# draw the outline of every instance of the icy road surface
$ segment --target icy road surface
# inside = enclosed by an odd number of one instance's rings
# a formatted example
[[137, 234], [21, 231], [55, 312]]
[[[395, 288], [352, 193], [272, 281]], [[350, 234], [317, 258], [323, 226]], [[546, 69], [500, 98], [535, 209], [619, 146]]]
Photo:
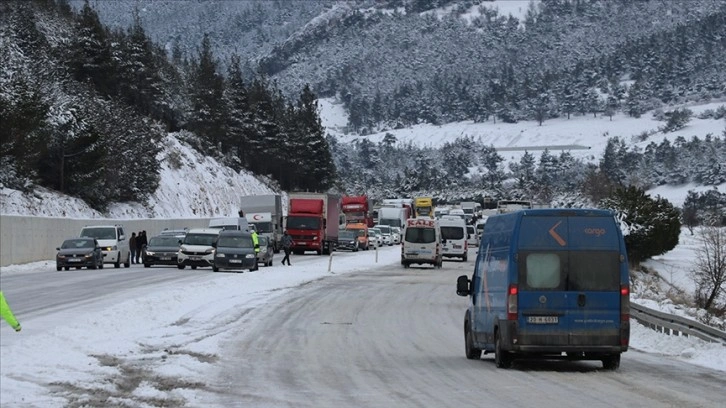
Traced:
[[390, 266], [377, 270], [332, 277], [299, 287], [249, 315], [247, 320], [237, 328], [237, 339], [225, 345], [223, 368], [213, 384], [221, 397], [209, 403], [218, 406], [282, 407], [453, 407], [471, 406], [552, 407], [707, 407], [726, 406], [726, 380], [723, 373], [631, 350], [624, 354], [620, 371], [604, 371], [600, 362], [519, 361], [509, 370], [497, 369], [490, 354], [477, 361], [466, 360], [464, 353], [463, 318], [468, 299], [455, 296], [456, 276], [470, 272], [471, 262], [445, 261], [443, 269]]

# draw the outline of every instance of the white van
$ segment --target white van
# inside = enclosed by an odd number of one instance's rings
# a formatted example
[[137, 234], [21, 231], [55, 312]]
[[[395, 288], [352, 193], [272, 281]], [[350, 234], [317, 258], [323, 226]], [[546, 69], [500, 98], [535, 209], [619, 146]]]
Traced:
[[455, 215], [442, 216], [439, 223], [443, 240], [443, 251], [442, 255], [445, 257], [455, 257], [462, 258], [463, 261], [467, 261], [468, 257], [467, 226], [465, 220]]
[[412, 264], [431, 264], [437, 268], [441, 268], [442, 264], [442, 239], [441, 230], [439, 226], [439, 221], [428, 217], [424, 218], [415, 218], [407, 219], [403, 234], [401, 254], [401, 263], [406, 269]]
[[81, 237], [86, 237], [95, 238], [98, 242], [102, 249], [103, 255], [103, 263], [113, 263], [115, 268], [119, 268], [122, 262], [125, 268], [130, 267], [130, 255], [129, 242], [126, 238], [123, 226], [119, 225], [97, 225], [93, 226], [87, 226], [83, 227], [79, 235]]
[[475, 229], [475, 226], [471, 225], [467, 225], [467, 242], [470, 247], [478, 247], [479, 245], [479, 237]]

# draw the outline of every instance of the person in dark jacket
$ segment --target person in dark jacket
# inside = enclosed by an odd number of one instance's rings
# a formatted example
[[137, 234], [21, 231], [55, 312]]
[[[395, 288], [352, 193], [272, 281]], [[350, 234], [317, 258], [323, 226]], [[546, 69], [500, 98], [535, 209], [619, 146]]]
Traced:
[[130, 261], [133, 265], [133, 263], [137, 263], [136, 259], [137, 249], [137, 237], [135, 232], [134, 231], [129, 239]]
[[135, 261], [137, 264], [140, 263], [140, 258], [142, 253], [143, 245], [144, 245], [143, 238], [144, 231], [139, 231], [139, 232], [136, 239], [136, 248]]
[[294, 243], [291, 236], [289, 235], [287, 231], [284, 231], [283, 236], [281, 242], [285, 255], [282, 261], [282, 265], [285, 265], [286, 260], [289, 267], [291, 265], [289, 257]]

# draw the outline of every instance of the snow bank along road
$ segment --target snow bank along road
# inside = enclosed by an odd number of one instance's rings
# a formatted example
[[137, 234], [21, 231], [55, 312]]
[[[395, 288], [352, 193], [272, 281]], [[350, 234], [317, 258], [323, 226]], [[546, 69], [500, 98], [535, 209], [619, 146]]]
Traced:
[[[405, 270], [397, 261], [399, 246], [381, 249], [382, 263], [370, 263], [370, 254], [342, 254], [333, 262], [364, 263], [343, 274], [330, 274], [287, 289], [282, 284], [253, 296], [264, 300], [210, 323], [208, 332], [192, 334], [196, 341], [223, 331], [226, 335], [212, 354], [187, 352], [177, 370], [153, 371], [153, 354], [129, 356], [121, 352], [103, 356], [105, 364], [121, 368], [103, 384], [83, 386], [83, 393], [93, 392], [95, 399], [75, 400], [67, 397], [80, 392], [60, 380], [52, 385], [42, 384], [68, 400], [67, 406], [101, 406], [116, 401], [118, 406], [261, 407], [454, 407], [466, 406], [565, 407], [707, 407], [726, 406], [726, 380], [723, 373], [631, 349], [624, 355], [619, 372], [602, 371], [601, 362], [516, 361], [512, 370], [496, 369], [490, 354], [475, 362], [464, 358], [463, 321], [467, 299], [455, 295], [455, 282], [458, 275], [472, 273], [474, 250], [467, 262], [445, 261], [443, 269], [415, 266]], [[205, 269], [180, 271], [175, 268], [130, 268], [55, 272], [51, 264], [47, 271], [1, 275], [3, 290], [13, 293], [15, 313], [37, 321], [47, 321], [59, 312], [71, 325], [83, 311], [134, 297], [154, 305], [153, 299], [162, 297], [166, 287], [177, 285], [204, 286], [221, 275]], [[328, 257], [307, 256], [293, 258], [293, 268], [278, 266], [238, 276], [248, 285], [274, 275], [293, 276], [304, 269], [327, 270]], [[145, 340], [141, 345], [146, 348], [172, 342], [166, 348], [179, 347], [180, 335], [161, 332], [157, 342]], [[162, 376], [165, 384], [145, 394], [133, 388], [157, 383]], [[195, 356], [210, 367], [198, 373], [190, 362]], [[189, 315], [172, 326], [194, 324], [195, 316]], [[184, 353], [168, 353], [167, 363]], [[213, 318], [221, 314], [198, 311]]]

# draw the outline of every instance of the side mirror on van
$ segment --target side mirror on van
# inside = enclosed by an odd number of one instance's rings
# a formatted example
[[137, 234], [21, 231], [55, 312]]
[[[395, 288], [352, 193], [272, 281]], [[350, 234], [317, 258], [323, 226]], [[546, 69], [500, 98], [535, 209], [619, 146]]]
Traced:
[[456, 291], [457, 295], [462, 296], [468, 296], [471, 294], [470, 285], [470, 281], [466, 275], [462, 275], [457, 278], [457, 289]]

